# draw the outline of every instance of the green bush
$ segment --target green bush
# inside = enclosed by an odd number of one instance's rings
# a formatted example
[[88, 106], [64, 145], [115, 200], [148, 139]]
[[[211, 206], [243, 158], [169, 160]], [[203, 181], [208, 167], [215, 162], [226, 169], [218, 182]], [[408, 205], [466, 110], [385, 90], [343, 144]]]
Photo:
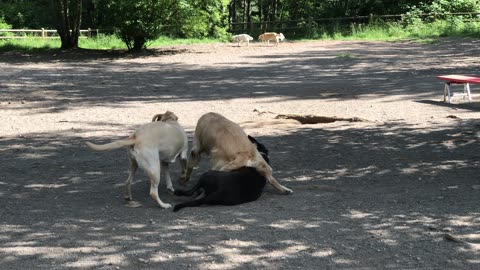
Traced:
[[[7, 30], [12, 28], [12, 26], [6, 23], [3, 17], [0, 17], [0, 29]], [[4, 32], [0, 32], [0, 36], [9, 36], [13, 35], [12, 33]]]

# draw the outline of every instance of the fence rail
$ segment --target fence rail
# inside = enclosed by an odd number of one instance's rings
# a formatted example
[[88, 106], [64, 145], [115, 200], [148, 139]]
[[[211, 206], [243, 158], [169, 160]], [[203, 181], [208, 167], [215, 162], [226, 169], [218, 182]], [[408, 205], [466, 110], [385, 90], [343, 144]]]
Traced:
[[[288, 33], [290, 37], [309, 37], [313, 31], [320, 28], [326, 29], [330, 26], [347, 25], [354, 23], [362, 24], [371, 22], [375, 20], [392, 21], [400, 21], [406, 14], [401, 15], [375, 15], [351, 17], [321, 18], [314, 18], [299, 20], [268, 21], [252, 22], [233, 22], [229, 24], [229, 31], [233, 34], [248, 33], [254, 36], [269, 31]], [[0, 29], [0, 39], [40, 38], [44, 39], [53, 38], [59, 38], [57, 30], [51, 30], [43, 29]], [[463, 13], [442, 13], [416, 14], [422, 18], [431, 18], [435, 19], [444, 18], [448, 16], [469, 16], [469, 18], [463, 20], [466, 22], [480, 22], [480, 12], [467, 12]], [[99, 29], [86, 29], [80, 31], [80, 38], [86, 38], [95, 36], [99, 33]]]
[[[233, 34], [247, 33], [255, 36], [265, 32], [272, 31], [286, 33], [291, 37], [307, 37], [311, 35], [315, 29], [322, 29], [326, 30], [333, 27], [343, 26], [348, 28], [352, 24], [366, 24], [377, 20], [389, 22], [399, 21], [404, 17], [409, 15], [403, 14], [401, 15], [375, 15], [351, 17], [321, 18], [314, 18], [299, 20], [268, 21], [252, 22], [231, 22], [229, 26], [230, 32]], [[462, 19], [466, 22], [480, 22], [480, 12], [467, 12], [463, 13], [443, 13], [415, 14], [423, 19], [429, 18], [434, 20], [449, 17], [447, 16], [464, 17], [469, 17]]]
[[[0, 39], [12, 39], [33, 38], [49, 39], [50, 38], [59, 38], [57, 30], [51, 30], [41, 28], [43, 29], [0, 29]], [[80, 30], [80, 38], [86, 38], [98, 35], [98, 29], [86, 29], [84, 30]]]

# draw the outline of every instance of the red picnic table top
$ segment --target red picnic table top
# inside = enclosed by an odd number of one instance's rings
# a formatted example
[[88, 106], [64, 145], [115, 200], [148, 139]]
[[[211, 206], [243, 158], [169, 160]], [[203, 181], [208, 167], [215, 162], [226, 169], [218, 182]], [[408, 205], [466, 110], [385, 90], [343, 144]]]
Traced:
[[442, 76], [437, 76], [437, 79], [448, 81], [452, 83], [463, 83], [480, 84], [480, 77], [467, 76], [459, 75], [440, 75]]

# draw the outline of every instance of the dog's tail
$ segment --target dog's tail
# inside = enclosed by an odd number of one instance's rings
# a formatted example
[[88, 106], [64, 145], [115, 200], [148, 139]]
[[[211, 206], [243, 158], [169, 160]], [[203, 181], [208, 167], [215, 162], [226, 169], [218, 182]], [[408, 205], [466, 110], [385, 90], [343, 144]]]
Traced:
[[193, 187], [188, 190], [185, 190], [177, 189], [174, 191], [174, 195], [179, 196], [191, 196], [196, 194], [197, 198], [194, 200], [182, 203], [176, 204], [173, 209], [174, 213], [181, 209], [185, 207], [190, 207], [199, 206], [205, 203], [205, 192], [202, 187], [202, 182], [198, 181]]
[[132, 136], [126, 139], [120, 140], [119, 140], [109, 143], [101, 145], [95, 144], [90, 142], [86, 142], [87, 146], [94, 150], [101, 151], [111, 150], [123, 147], [134, 145], [136, 141], [134, 137]]
[[174, 205], [173, 212], [176, 212], [183, 208], [188, 207], [194, 207], [199, 206], [205, 203], [205, 199], [204, 198], [198, 199], [182, 203]]

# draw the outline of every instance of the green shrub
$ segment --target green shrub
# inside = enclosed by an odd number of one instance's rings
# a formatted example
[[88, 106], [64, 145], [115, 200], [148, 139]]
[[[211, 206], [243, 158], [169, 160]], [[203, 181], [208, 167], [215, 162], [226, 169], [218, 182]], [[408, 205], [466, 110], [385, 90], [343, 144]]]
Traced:
[[[5, 30], [11, 29], [12, 27], [12, 26], [5, 22], [4, 18], [2, 17], [0, 17], [0, 29]], [[4, 32], [0, 32], [0, 36], [13, 36], [13, 34], [12, 33]]]
[[3, 17], [0, 17], [0, 29], [10, 29], [13, 27], [10, 24], [6, 23]]

